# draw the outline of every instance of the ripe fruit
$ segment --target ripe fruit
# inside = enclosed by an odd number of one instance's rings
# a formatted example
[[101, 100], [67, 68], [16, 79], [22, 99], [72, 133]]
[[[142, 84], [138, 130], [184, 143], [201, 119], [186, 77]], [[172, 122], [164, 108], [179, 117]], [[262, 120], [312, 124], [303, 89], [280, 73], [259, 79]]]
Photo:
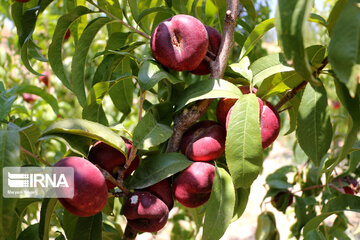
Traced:
[[345, 194], [348, 194], [355, 195], [360, 191], [360, 187], [356, 179], [353, 178], [349, 176], [345, 176], [347, 177], [342, 177], [334, 179], [333, 178], [333, 183], [337, 183], [336, 185], [340, 187], [344, 190]]
[[172, 189], [171, 188], [169, 179], [165, 179], [155, 184], [144, 189], [144, 191], [145, 191], [149, 192], [163, 201], [167, 206], [169, 210], [172, 209], [172, 208], [174, 204], [172, 193]]
[[[275, 140], [277, 138], [280, 131], [280, 117], [277, 111], [272, 104], [266, 101], [263, 101], [259, 98], [257, 98], [259, 103], [260, 116], [259, 116], [261, 132], [262, 142], [262, 148], [264, 149], [271, 145]], [[227, 127], [230, 117], [232, 105], [230, 104], [235, 104], [234, 99], [225, 100], [221, 99], [218, 104], [217, 109], [217, 117], [219, 122], [223, 124], [224, 120], [224, 114], [227, 112], [225, 119], [225, 125], [227, 129]], [[244, 95], [250, 93], [249, 88], [250, 87], [244, 86], [239, 88]], [[257, 89], [253, 89], [253, 93], [255, 93]], [[230, 106], [230, 110], [227, 111], [227, 108]]]
[[186, 207], [193, 208], [200, 206], [206, 202], [207, 202], [210, 197], [213, 182], [215, 173], [215, 168], [212, 164], [205, 162], [195, 162], [192, 164], [175, 178], [173, 185], [173, 189], [175, 198], [181, 204]]
[[150, 40], [152, 52], [156, 60], [166, 67], [178, 71], [191, 71], [198, 67], [201, 62], [204, 58], [208, 49], [208, 35], [205, 26], [197, 19], [188, 15], [183, 15], [179, 14], [162, 22], [155, 28]]
[[219, 157], [223, 154], [225, 150], [225, 146], [226, 132], [225, 128], [216, 122], [208, 120], [204, 120], [197, 123], [191, 126], [184, 134], [180, 143], [181, 152], [185, 155], [190, 159], [194, 161], [208, 161], [213, 160]]
[[39, 96], [33, 94], [27, 93], [23, 93], [22, 96], [25, 101], [31, 104], [40, 97], [37, 97]]
[[47, 87], [49, 83], [49, 73], [48, 71], [44, 71], [42, 74], [42, 76], [39, 76], [39, 80], [45, 84]]
[[286, 208], [290, 206], [293, 202], [294, 195], [291, 192], [287, 191], [282, 191], [278, 193], [271, 199], [271, 204], [278, 210], [284, 212], [285, 212]]
[[[102, 168], [109, 172], [116, 179], [118, 175], [118, 169], [124, 166], [126, 159], [123, 153], [116, 149], [98, 140], [92, 147], [89, 152], [88, 158], [92, 163], [97, 164]], [[131, 164], [125, 172], [124, 179], [125, 179], [138, 167], [139, 163], [139, 158], [135, 157]], [[128, 153], [130, 153], [132, 147], [132, 143], [127, 139], [123, 138], [125, 142]], [[109, 189], [114, 189], [115, 185], [109, 181], [105, 181]]]
[[[72, 167], [74, 170], [74, 194], [73, 198], [59, 198], [59, 200], [64, 207], [70, 212], [76, 216], [85, 217], [94, 215], [101, 211], [105, 206], [107, 201], [108, 195], [107, 187], [105, 181], [105, 179], [99, 169], [94, 165], [90, 162], [83, 158], [79, 157], [66, 157], [57, 162], [54, 166], [57, 167]], [[62, 189], [58, 191], [67, 191]]]
[[154, 232], [158, 231], [165, 226], [167, 221], [169, 212], [168, 208], [164, 202], [157, 197], [150, 193], [146, 191], [136, 191], [129, 195], [124, 204], [122, 210], [124, 215], [127, 219], [129, 225], [134, 229], [138, 231], [147, 232]]
[[[209, 26], [205, 25], [205, 27], [207, 31], [209, 40], [208, 51], [212, 53], [215, 56], [217, 56], [220, 46], [221, 42], [221, 34], [215, 29]], [[208, 61], [204, 60], [200, 63], [200, 65], [194, 70], [190, 72], [197, 75], [205, 75], [210, 73], [211, 71], [210, 65]]]

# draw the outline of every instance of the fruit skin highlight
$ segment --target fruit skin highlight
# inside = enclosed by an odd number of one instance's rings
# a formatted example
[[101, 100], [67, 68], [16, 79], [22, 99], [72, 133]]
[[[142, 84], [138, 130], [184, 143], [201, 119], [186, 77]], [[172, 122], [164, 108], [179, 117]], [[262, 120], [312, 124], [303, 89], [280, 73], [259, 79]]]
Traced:
[[211, 192], [215, 174], [215, 166], [209, 163], [205, 162], [195, 162], [192, 164], [175, 178], [173, 185], [173, 189], [175, 198], [179, 203], [186, 207], [191, 208], [195, 208], [202, 205], [208, 201], [210, 197]]
[[167, 206], [164, 202], [154, 195], [149, 192], [145, 191], [136, 191], [128, 196], [124, 203], [122, 211], [123, 215], [127, 218], [128, 224], [134, 229], [138, 231], [145, 232], [154, 232], [158, 231], [164, 227], [168, 219], [169, 210]]
[[[108, 194], [107, 185], [106, 187], [105, 179], [99, 169], [93, 164], [84, 158], [78, 157], [66, 157], [57, 162], [53, 167], [72, 167], [74, 170], [74, 194], [73, 198], [59, 198], [60, 203], [70, 212], [75, 215], [81, 217], [86, 217], [94, 215], [101, 211], [105, 206], [107, 202]], [[59, 191], [67, 191], [62, 189]]]
[[181, 152], [185, 155], [190, 159], [194, 161], [208, 161], [213, 160], [219, 157], [223, 154], [225, 150], [225, 146], [226, 132], [225, 128], [216, 122], [208, 120], [204, 120], [197, 123], [191, 126], [184, 134], [180, 143]]
[[161, 63], [165, 67], [178, 71], [191, 71], [198, 67], [204, 58], [208, 49], [208, 35], [205, 26], [197, 19], [191, 16], [179, 14], [181, 15], [176, 15], [160, 23], [155, 29], [150, 40], [152, 52], [155, 59]]

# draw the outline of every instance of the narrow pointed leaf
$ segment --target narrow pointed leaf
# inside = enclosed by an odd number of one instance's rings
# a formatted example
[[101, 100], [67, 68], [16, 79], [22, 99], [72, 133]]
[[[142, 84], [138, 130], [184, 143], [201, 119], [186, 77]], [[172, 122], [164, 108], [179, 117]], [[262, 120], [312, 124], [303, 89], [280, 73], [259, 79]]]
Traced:
[[216, 167], [216, 170], [213, 184], [211, 194], [206, 207], [204, 223], [203, 240], [215, 240], [220, 239], [225, 232], [231, 222], [233, 214], [235, 202], [235, 190], [232, 181], [231, 176], [222, 168]]
[[262, 167], [263, 158], [259, 120], [259, 104], [255, 95], [251, 94], [242, 95], [233, 107], [228, 126], [225, 148], [225, 152], [226, 160], [235, 188], [243, 187], [244, 188], [249, 188], [254, 180], [256, 179]]
[[327, 152], [330, 147], [332, 136], [332, 126], [330, 121], [330, 117], [327, 100], [327, 95], [324, 87], [316, 87], [309, 84], [305, 88], [299, 108], [298, 116], [297, 120], [298, 124], [296, 132], [297, 134], [297, 138], [301, 147], [317, 167], [319, 165], [322, 158]]
[[49, 239], [49, 234], [51, 226], [50, 223], [52, 215], [54, 211], [56, 205], [58, 201], [58, 199], [54, 198], [46, 198], [48, 199], [44, 199], [41, 206], [40, 216], [39, 229], [39, 236], [41, 240], [45, 240]]

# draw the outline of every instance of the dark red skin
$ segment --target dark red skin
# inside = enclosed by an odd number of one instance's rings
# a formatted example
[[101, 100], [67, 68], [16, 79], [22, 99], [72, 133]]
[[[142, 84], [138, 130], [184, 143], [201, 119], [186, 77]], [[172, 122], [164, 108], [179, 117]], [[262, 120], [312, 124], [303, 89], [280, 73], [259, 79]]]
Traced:
[[24, 100], [29, 103], [31, 104], [40, 97], [37, 97], [39, 96], [33, 94], [27, 93], [23, 93], [22, 95]]
[[[117, 170], [122, 168], [126, 161], [126, 159], [122, 152], [98, 140], [92, 147], [89, 152], [88, 158], [92, 163], [97, 164], [102, 168], [109, 172], [116, 179], [118, 175]], [[138, 167], [139, 163], [139, 158], [137, 155], [125, 172], [124, 179], [125, 179]], [[128, 153], [130, 153], [132, 147], [132, 143], [127, 139], [123, 138], [125, 142]], [[115, 186], [114, 184], [107, 180], [106, 183], [109, 189], [113, 189]]]
[[339, 183], [337, 184], [341, 187], [342, 187], [346, 195], [347, 194], [355, 195], [359, 192], [359, 188], [357, 180], [349, 176], [345, 176], [347, 177], [344, 177], [333, 179], [333, 182]]
[[64, 41], [68, 40], [70, 38], [71, 34], [71, 33], [70, 29], [68, 29], [65, 34], [64, 39]]
[[[226, 117], [228, 113], [231, 108], [235, 103], [237, 100], [238, 99], [228, 98], [223, 98], [219, 100], [216, 111], [216, 114], [218, 122], [224, 126], [226, 126]], [[239, 88], [243, 94], [247, 94], [250, 93], [249, 88], [249, 86], [240, 86]], [[255, 93], [257, 92], [257, 89], [253, 88], [252, 87], [252, 92]]]
[[280, 192], [275, 195], [271, 200], [273, 206], [276, 206], [278, 203], [280, 199], [283, 195], [288, 194], [289, 196], [289, 201], [287, 205], [287, 206], [291, 206], [293, 202], [293, 198], [294, 198], [293, 194], [288, 191], [282, 191], [284, 192]]
[[59, 198], [59, 200], [66, 210], [77, 216], [84, 217], [91, 216], [96, 214], [102, 211], [106, 204], [108, 196], [107, 185], [106, 187], [105, 179], [99, 169], [93, 164], [87, 160], [83, 158], [79, 157], [66, 157], [57, 162], [54, 166], [57, 167], [72, 167], [74, 170], [74, 194], [73, 198]]
[[191, 126], [184, 134], [180, 143], [181, 152], [185, 155], [190, 159], [194, 161], [208, 161], [213, 160], [219, 157], [223, 154], [225, 150], [225, 146], [226, 132], [225, 128], [216, 122], [208, 120], [204, 120], [197, 123]]
[[213, 182], [215, 174], [215, 168], [212, 164], [205, 162], [195, 162], [192, 164], [175, 178], [173, 185], [173, 190], [175, 198], [179, 203], [186, 207], [191, 208], [195, 208], [200, 206], [207, 202], [210, 197]]
[[138, 231], [145, 232], [154, 232], [158, 231], [164, 227], [168, 219], [169, 210], [165, 203], [157, 197], [149, 192], [145, 191], [136, 191], [130, 194], [126, 200], [123, 206], [123, 214], [127, 219], [129, 225], [134, 229]]
[[48, 71], [45, 71], [41, 74], [44, 76], [39, 76], [39, 80], [45, 84], [47, 87], [49, 83], [49, 75], [50, 75]]
[[144, 189], [144, 191], [150, 192], [151, 193], [160, 199], [166, 204], [169, 209], [169, 210], [173, 208], [174, 202], [172, 194], [172, 191], [169, 179], [165, 179], [155, 184]]
[[205, 26], [197, 19], [191, 16], [179, 14], [181, 15], [176, 15], [160, 23], [155, 29], [150, 40], [152, 52], [155, 59], [161, 63], [165, 67], [178, 71], [191, 71], [198, 67], [205, 56], [208, 48], [208, 35]]
[[[221, 35], [216, 29], [209, 26], [205, 25], [205, 27], [207, 31], [209, 40], [208, 51], [209, 52], [211, 53], [216, 57], [218, 53], [220, 47], [221, 41]], [[211, 70], [211, 68], [209, 62], [205, 60], [202, 60], [202, 61], [198, 67], [194, 70], [190, 72], [197, 75], [205, 75], [210, 74]]]

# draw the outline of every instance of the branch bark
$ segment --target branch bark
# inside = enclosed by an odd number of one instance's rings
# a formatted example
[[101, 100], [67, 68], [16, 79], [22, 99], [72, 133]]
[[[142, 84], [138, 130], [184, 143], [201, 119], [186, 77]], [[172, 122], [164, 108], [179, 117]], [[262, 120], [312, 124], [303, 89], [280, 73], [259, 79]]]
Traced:
[[[234, 43], [234, 33], [236, 25], [236, 19], [238, 14], [239, 0], [227, 0], [227, 8], [222, 39], [218, 54], [215, 60], [210, 62], [211, 70], [210, 79], [218, 79], [223, 77], [228, 60], [229, 55]], [[205, 99], [197, 102], [192, 106], [183, 110], [179, 115], [175, 117], [173, 129], [173, 134], [169, 140], [166, 152], [177, 152], [179, 149], [180, 142], [183, 135], [185, 131], [205, 113], [212, 101], [212, 99]]]

